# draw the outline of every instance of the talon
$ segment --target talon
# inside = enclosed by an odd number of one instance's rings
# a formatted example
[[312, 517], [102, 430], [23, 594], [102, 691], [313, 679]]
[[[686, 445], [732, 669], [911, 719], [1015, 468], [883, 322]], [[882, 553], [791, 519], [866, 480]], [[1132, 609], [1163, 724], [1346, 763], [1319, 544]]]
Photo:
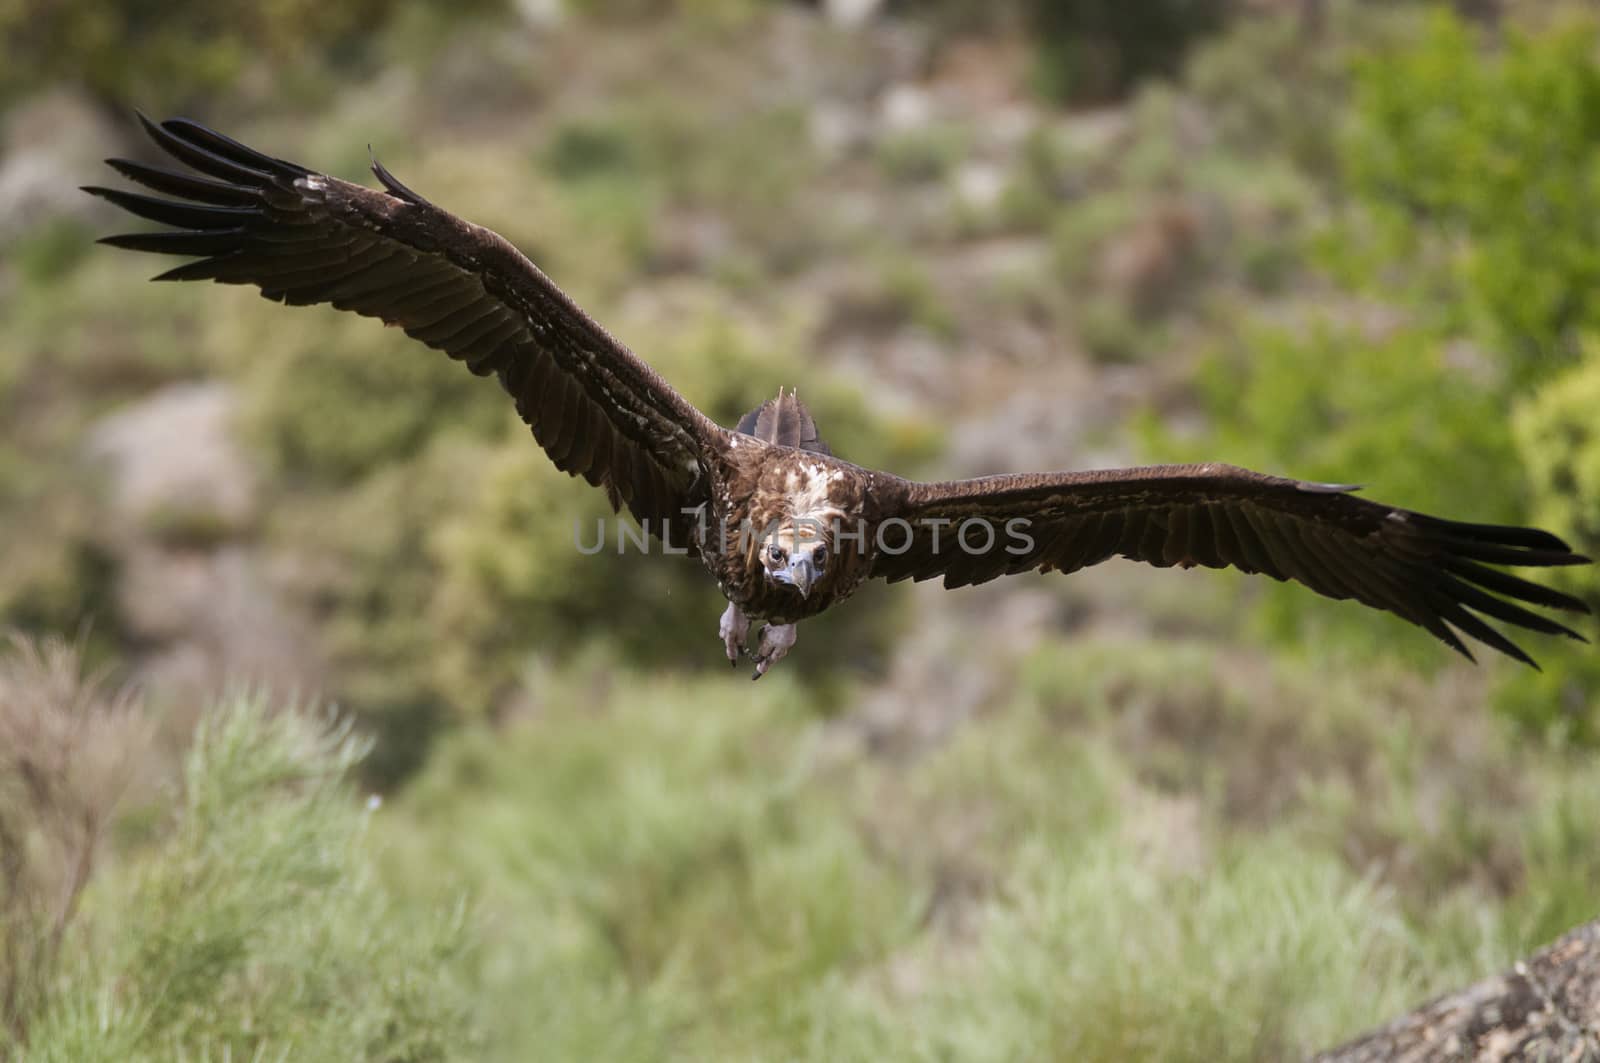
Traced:
[[719, 637], [723, 640], [730, 667], [737, 668], [741, 654], [746, 651], [746, 642], [750, 621], [735, 604], [730, 603], [719, 620]]
[[792, 624], [779, 625], [767, 624], [762, 630], [756, 652], [751, 655], [756, 664], [756, 670], [751, 679], [758, 679], [763, 675], [793, 647], [796, 641], [796, 625]]

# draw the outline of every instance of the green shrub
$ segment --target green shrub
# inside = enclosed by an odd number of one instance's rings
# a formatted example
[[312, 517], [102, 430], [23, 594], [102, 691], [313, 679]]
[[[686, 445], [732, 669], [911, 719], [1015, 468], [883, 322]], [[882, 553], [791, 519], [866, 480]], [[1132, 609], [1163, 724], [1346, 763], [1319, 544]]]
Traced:
[[[482, 438], [498, 430], [510, 402], [494, 380], [478, 378], [452, 360], [370, 320], [330, 311], [289, 310], [264, 304], [261, 310], [250, 307], [246, 321], [264, 323], [270, 311], [272, 344], [236, 368], [243, 381], [242, 431], [277, 482], [300, 489], [347, 486], [392, 464], [414, 459], [436, 435], [459, 430]], [[230, 333], [239, 325], [224, 323], [211, 329], [217, 350], [238, 351], [244, 349]]]
[[[1585, 448], [1570, 428], [1578, 405], [1569, 399], [1539, 400], [1513, 438], [1507, 410], [1576, 361], [1580, 340], [1600, 313], [1600, 150], [1600, 68], [1594, 64], [1600, 22], [1576, 15], [1489, 40], [1453, 14], [1438, 12], [1425, 22], [1384, 21], [1379, 54], [1357, 61], [1345, 135], [1338, 143], [1345, 202], [1320, 240], [1323, 263], [1336, 281], [1355, 291], [1346, 314], [1371, 313], [1373, 296], [1393, 307], [1383, 324], [1365, 329], [1326, 324], [1327, 315], [1261, 327], [1248, 324], [1205, 364], [1201, 381], [1212, 428], [1183, 450], [1306, 478], [1365, 483], [1372, 498], [1473, 521], [1561, 523], [1587, 502], [1570, 477], [1560, 475]], [[1299, 589], [1273, 587], [1262, 618], [1278, 636], [1303, 643], [1312, 630], [1334, 632], [1339, 643], [1388, 643], [1396, 629], [1346, 607], [1327, 606]], [[1548, 679], [1516, 678], [1503, 702], [1522, 718], [1570, 717], [1592, 687], [1587, 667], [1546, 639], [1532, 652], [1551, 665]], [[1415, 634], [1396, 645], [1420, 648], [1424, 638]], [[1537, 481], [1530, 490], [1519, 456]]]
[[[1533, 487], [1533, 514], [1540, 523], [1570, 538], [1578, 551], [1600, 555], [1600, 405], [1600, 350], [1593, 342], [1586, 360], [1540, 387], [1518, 405], [1513, 421], [1516, 444]], [[1591, 570], [1580, 569], [1567, 573], [1569, 583], [1581, 589], [1600, 604], [1600, 586]]]
[[[1513, 422], [1517, 447], [1533, 490], [1532, 519], [1566, 537], [1577, 552], [1600, 558], [1600, 358], [1592, 348], [1582, 363], [1544, 385], [1518, 405]], [[1544, 673], [1511, 677], [1498, 691], [1497, 704], [1511, 716], [1537, 729], [1551, 729], [1586, 745], [1600, 740], [1600, 659], [1591, 645], [1560, 645]], [[1577, 594], [1600, 615], [1600, 579], [1590, 566], [1541, 575]], [[1578, 620], [1576, 628], [1593, 639], [1592, 620]]]
[[827, 1006], [855, 976], [867, 978], [915, 928], [920, 898], [844, 809], [842, 791], [819, 785], [803, 731], [815, 712], [805, 688], [779, 672], [754, 685], [714, 673], [697, 679], [630, 672], [598, 653], [530, 673], [523, 696], [530, 715], [498, 733], [473, 728], [453, 735], [396, 809], [393, 877], [425, 893], [438, 887], [442, 867], [473, 889], [493, 943], [484, 953], [482, 1003], [496, 1030], [494, 1059], [517, 1060], [536, 1054], [553, 1059], [792, 1058], [839, 1025]]
[[[1044, 641], [983, 696], [980, 710], [913, 755], [880, 755], [886, 714], [916, 732], [947, 705], [883, 689], [843, 720], [817, 721], [812, 690], [781, 671], [758, 684], [630, 670], [598, 651], [528, 670], [516, 719], [496, 731], [474, 726], [455, 732], [379, 825], [393, 841], [386, 876], [419, 898], [467, 886], [485, 920], [479, 995], [493, 1058], [1079, 1059], [1260, 1060], [1304, 1055], [1506, 963], [1592, 912], [1596, 855], [1584, 827], [1600, 810], [1600, 788], [1585, 761], [1506, 737], [1458, 676], [1428, 683], [1399, 668], [1313, 669], [1241, 656], [1218, 669], [1215, 644], [1120, 637]], [[938, 667], [969, 668], [986, 650], [963, 646]]]
[[1491, 44], [1480, 39], [1479, 29], [1441, 11], [1420, 38], [1386, 50], [1358, 64], [1352, 130], [1344, 149], [1345, 174], [1368, 223], [1346, 235], [1354, 238], [1345, 275], [1388, 296], [1404, 293], [1420, 318], [1454, 332], [1470, 333], [1493, 350], [1515, 386], [1526, 386], [1572, 362], [1579, 333], [1600, 323], [1600, 67], [1593, 58], [1600, 43], [1600, 20], [1578, 14], [1531, 33], [1512, 28]]
[[[1454, 350], [1445, 342], [1402, 329], [1389, 336], [1373, 336], [1314, 319], [1287, 331], [1277, 324], [1249, 326], [1206, 360], [1198, 382], [1211, 425], [1200, 440], [1180, 439], [1155, 426], [1146, 439], [1156, 454], [1168, 459], [1197, 454], [1278, 474], [1316, 481], [1364, 484], [1366, 497], [1407, 508], [1483, 522], [1512, 522], [1525, 512], [1519, 465], [1501, 396], [1469, 368], [1453, 363]], [[1446, 661], [1428, 636], [1399, 621], [1374, 617], [1362, 606], [1324, 601], [1301, 586], [1257, 580], [1264, 602], [1256, 621], [1264, 631], [1286, 643], [1304, 645], [1330, 638], [1338, 645], [1400, 649], [1418, 663]]]
[[955, 340], [959, 326], [948, 296], [941, 290], [920, 259], [900, 253], [884, 253], [877, 264], [877, 276], [869, 290], [856, 295], [865, 305], [859, 308], [873, 318], [881, 317], [886, 323], [913, 325], [935, 338], [946, 343]]
[[315, 621], [320, 653], [331, 668], [330, 691], [378, 741], [373, 754], [362, 766], [368, 778], [379, 785], [393, 783], [419, 766], [435, 733], [456, 713], [482, 706], [455, 690], [460, 700], [450, 700], [435, 682], [435, 663], [450, 654], [456, 635], [433, 628], [432, 607], [440, 572], [433, 539], [447, 515], [464, 509], [477, 489], [487, 448], [460, 439], [437, 441], [411, 461], [390, 465], [353, 486], [334, 492], [296, 496], [278, 508], [270, 537], [296, 561], [290, 593]]
[[87, 227], [75, 218], [55, 218], [31, 228], [7, 250], [25, 283], [42, 288], [58, 281], [73, 270], [92, 248], [92, 237]]
[[[936, 1057], [995, 1061], [1019, 1058], [1193, 1060], [1298, 1058], [1412, 1002], [1421, 958], [1407, 928], [1388, 908], [1386, 897], [1351, 877], [1337, 862], [1268, 840], [1220, 856], [1202, 872], [1164, 871], [1129, 860], [1124, 837], [1081, 838], [1069, 857], [1042, 840], [1025, 853], [1007, 886], [1020, 902], [995, 905], [986, 916], [976, 978], [981, 992], [964, 992], [960, 985], [943, 985], [924, 1009], [939, 1016], [932, 1036]], [[1329, 974], [1360, 969], [1369, 992], [1356, 999], [1330, 990]]]
[[472, 1034], [457, 972], [466, 938], [459, 909], [403, 910], [371, 874], [366, 836], [370, 815], [356, 803], [347, 780], [365, 747], [342, 725], [294, 710], [274, 710], [258, 698], [237, 695], [203, 716], [186, 759], [169, 834], [94, 882], [87, 897], [81, 930], [69, 938], [60, 978], [35, 1016], [18, 1060], [133, 1061], [185, 1058], [300, 1058], [411, 1061], [449, 1060], [470, 1053]]
[[559, 180], [572, 181], [611, 176], [625, 176], [636, 173], [644, 164], [644, 147], [641, 143], [641, 131], [614, 116], [590, 120], [575, 120], [562, 123], [549, 137], [541, 152], [540, 162]]
[[972, 131], [959, 123], [931, 123], [923, 127], [891, 134], [879, 141], [877, 148], [879, 162], [893, 180], [909, 184], [933, 182], [947, 178], [971, 152]]

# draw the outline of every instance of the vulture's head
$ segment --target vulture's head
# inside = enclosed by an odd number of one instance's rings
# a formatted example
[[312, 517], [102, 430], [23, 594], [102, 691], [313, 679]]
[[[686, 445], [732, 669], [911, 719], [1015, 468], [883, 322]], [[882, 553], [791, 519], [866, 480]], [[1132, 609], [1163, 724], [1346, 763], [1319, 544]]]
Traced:
[[832, 557], [829, 528], [818, 521], [800, 520], [777, 529], [761, 546], [760, 558], [768, 579], [776, 583], [787, 584], [797, 589], [803, 597], [808, 597], [814, 586], [826, 577]]

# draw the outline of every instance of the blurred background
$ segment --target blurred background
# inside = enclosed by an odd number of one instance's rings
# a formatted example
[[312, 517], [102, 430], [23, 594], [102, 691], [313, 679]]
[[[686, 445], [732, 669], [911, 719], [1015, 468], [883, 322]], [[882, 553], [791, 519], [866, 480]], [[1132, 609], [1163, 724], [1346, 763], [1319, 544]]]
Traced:
[[[1528, 639], [1542, 673], [1496, 659], [1474, 668], [1396, 619], [1246, 576], [1108, 565], [1067, 578], [1021, 577], [971, 590], [876, 586], [806, 627], [798, 651], [758, 685], [727, 669], [715, 631], [721, 599], [691, 561], [576, 555], [571, 528], [607, 512], [601, 495], [553, 470], [496, 387], [364, 318], [274, 306], [239, 288], [146, 284], [160, 264], [92, 245], [128, 224], [76, 186], [115, 182], [102, 157], [153, 158], [130, 113], [189, 114], [271, 154], [361, 181], [369, 151], [429, 199], [506, 235], [694, 402], [727, 425], [783, 385], [800, 387], [836, 454], [921, 477], [1199, 459], [1366, 486], [1371, 498], [1464, 519], [1544, 525], [1600, 556], [1600, 20], [1584, 4], [1295, 0], [824, 0], [274, 0], [14, 0], [0, 7], [0, 620], [18, 635], [0, 657], [0, 1051], [19, 1059], [1282, 1059], [1327, 1046], [1506, 963], [1600, 910], [1600, 660], [1590, 647]], [[1556, 578], [1600, 607], [1600, 579], [1583, 570]]]

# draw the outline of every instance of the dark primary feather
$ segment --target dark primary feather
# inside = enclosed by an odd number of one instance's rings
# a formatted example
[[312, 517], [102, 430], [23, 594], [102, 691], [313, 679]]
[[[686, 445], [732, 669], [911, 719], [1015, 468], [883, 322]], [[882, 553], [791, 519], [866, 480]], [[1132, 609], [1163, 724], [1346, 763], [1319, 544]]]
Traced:
[[[907, 484], [900, 516], [915, 530], [906, 551], [878, 555], [872, 573], [892, 581], [943, 576], [948, 587], [972, 584], [1031, 569], [1071, 572], [1118, 555], [1160, 566], [1231, 567], [1298, 582], [1332, 599], [1350, 598], [1403, 617], [1471, 658], [1461, 634], [1533, 666], [1533, 660], [1484, 617], [1539, 633], [1583, 636], [1527, 606], [1588, 613], [1587, 605], [1570, 595], [1487, 565], [1546, 567], [1587, 563], [1557, 536], [1536, 529], [1449, 521], [1356, 498], [1350, 485], [1311, 484], [1222, 465], [1186, 465], [1079, 473], [1009, 475], [935, 484]], [[977, 518], [991, 523], [999, 533], [992, 548], [973, 554], [955, 538], [962, 521]], [[1006, 520], [1025, 520], [1030, 546], [1003, 533]], [[974, 530], [967, 543], [980, 548], [984, 541]], [[943, 535], [936, 551], [933, 534], [936, 527]]]
[[139, 116], [150, 138], [189, 171], [118, 159], [107, 160], [112, 169], [156, 194], [97, 187], [85, 189], [134, 215], [170, 228], [104, 238], [105, 244], [137, 251], [195, 257], [156, 278], [255, 285], [267, 298], [293, 305], [324, 303], [382, 320], [461, 361], [477, 375], [496, 375], [557, 467], [606, 489], [614, 504], [624, 504], [654, 532], [687, 529], [681, 510], [704, 500], [706, 457], [725, 434], [587, 315], [503, 238], [434, 206], [373, 161], [383, 191], [354, 185], [269, 156], [188, 120], [176, 119], [157, 124]]

